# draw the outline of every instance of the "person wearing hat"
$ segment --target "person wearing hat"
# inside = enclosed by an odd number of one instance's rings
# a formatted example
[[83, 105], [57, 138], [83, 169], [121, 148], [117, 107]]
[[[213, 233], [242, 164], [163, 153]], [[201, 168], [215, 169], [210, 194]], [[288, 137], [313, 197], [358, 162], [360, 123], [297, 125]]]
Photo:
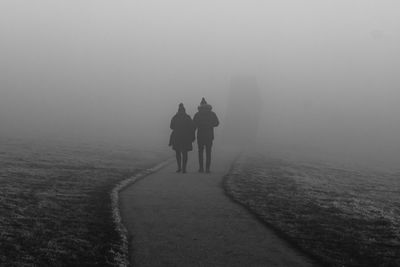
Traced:
[[194, 124], [190, 116], [186, 113], [184, 105], [181, 102], [179, 105], [178, 111], [171, 120], [170, 127], [173, 130], [170, 136], [169, 146], [171, 146], [176, 153], [176, 158], [178, 167], [177, 172], [186, 173], [186, 169], [188, 158], [188, 151], [192, 151], [193, 147], [191, 146], [195, 139], [195, 129]]
[[210, 172], [211, 158], [211, 151], [214, 138], [214, 127], [216, 127], [220, 124], [216, 114], [212, 110], [212, 106], [207, 103], [203, 96], [199, 106], [198, 111], [195, 115], [193, 119], [194, 124], [197, 130], [198, 155], [199, 159], [199, 172], [204, 172], [203, 157], [204, 159], [204, 149], [206, 152], [206, 172], [208, 173]]

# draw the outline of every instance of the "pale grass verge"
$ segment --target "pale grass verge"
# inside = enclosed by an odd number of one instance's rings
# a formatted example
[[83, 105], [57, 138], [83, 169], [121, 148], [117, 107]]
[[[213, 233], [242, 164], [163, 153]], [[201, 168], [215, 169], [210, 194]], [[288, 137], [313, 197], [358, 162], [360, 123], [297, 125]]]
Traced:
[[134, 183], [140, 179], [146, 176], [158, 171], [167, 165], [173, 160], [170, 159], [160, 163], [153, 167], [142, 171], [120, 182], [115, 186], [111, 192], [111, 204], [113, 221], [117, 232], [120, 238], [121, 242], [121, 246], [120, 251], [114, 251], [111, 248], [111, 252], [114, 256], [114, 261], [117, 266], [122, 267], [128, 266], [129, 264], [128, 236], [128, 232], [125, 226], [123, 225], [119, 205], [119, 193], [128, 186]]

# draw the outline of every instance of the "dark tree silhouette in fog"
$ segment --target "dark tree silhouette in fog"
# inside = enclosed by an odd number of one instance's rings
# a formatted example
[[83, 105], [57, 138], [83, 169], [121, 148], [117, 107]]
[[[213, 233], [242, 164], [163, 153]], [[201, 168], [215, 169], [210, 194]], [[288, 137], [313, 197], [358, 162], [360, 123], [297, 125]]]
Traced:
[[228, 103], [228, 106], [223, 129], [223, 138], [226, 143], [238, 145], [247, 145], [256, 140], [262, 111], [262, 103], [260, 91], [255, 77], [247, 76], [238, 76], [231, 79], [230, 92]]

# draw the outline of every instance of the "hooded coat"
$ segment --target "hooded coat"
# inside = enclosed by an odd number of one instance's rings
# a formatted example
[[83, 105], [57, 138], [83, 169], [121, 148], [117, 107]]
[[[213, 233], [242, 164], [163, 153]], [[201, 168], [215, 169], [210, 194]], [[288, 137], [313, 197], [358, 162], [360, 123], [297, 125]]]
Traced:
[[204, 103], [206, 104], [202, 104], [198, 107], [198, 111], [195, 115], [193, 119], [194, 124], [197, 129], [197, 137], [198, 143], [209, 143], [213, 141], [214, 137], [214, 127], [216, 127], [219, 125], [219, 121], [216, 115], [212, 110], [212, 106], [208, 104]]
[[193, 148], [192, 143], [195, 139], [195, 127], [191, 118], [184, 110], [179, 110], [174, 116], [171, 120], [170, 127], [173, 130], [170, 137], [170, 144], [174, 150], [183, 151], [191, 151]]

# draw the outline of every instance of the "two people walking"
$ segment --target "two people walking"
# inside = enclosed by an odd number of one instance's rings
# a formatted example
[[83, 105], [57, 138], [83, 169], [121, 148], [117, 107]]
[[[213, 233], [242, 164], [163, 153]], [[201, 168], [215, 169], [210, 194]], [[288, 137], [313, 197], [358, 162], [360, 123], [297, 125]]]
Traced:
[[[183, 104], [179, 104], [178, 112], [173, 117], [171, 121], [170, 127], [172, 131], [169, 144], [175, 150], [177, 163], [178, 167], [177, 172], [186, 173], [187, 169], [188, 151], [192, 151], [193, 149], [192, 143], [196, 140], [196, 130], [197, 132], [198, 155], [199, 163], [199, 172], [210, 172], [212, 146], [214, 138], [214, 127], [219, 126], [219, 121], [216, 115], [212, 110], [212, 106], [208, 104], [203, 97], [200, 104], [198, 107], [198, 111], [192, 119], [187, 113]], [[205, 166], [205, 170], [204, 167], [204, 150], [206, 155]]]

